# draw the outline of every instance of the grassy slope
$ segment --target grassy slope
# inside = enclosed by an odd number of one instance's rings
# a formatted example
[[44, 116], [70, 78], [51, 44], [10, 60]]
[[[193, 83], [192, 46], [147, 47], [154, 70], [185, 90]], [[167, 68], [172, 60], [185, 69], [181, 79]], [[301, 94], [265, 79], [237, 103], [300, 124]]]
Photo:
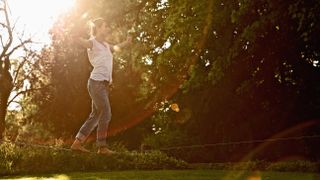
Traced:
[[[8, 177], [4, 177], [0, 179], [25, 179], [29, 180], [38, 179], [49, 179], [66, 180], [71, 179], [86, 180], [84, 179], [91, 180], [97, 179], [116, 180], [154, 180], [162, 179], [169, 180], [218, 180], [227, 178], [228, 180], [245, 179], [252, 179], [247, 177], [251, 174], [238, 171], [226, 171], [204, 170], [162, 170], [160, 171], [119, 171], [109, 172], [87, 173], [72, 173], [66, 174], [48, 175], [30, 176]], [[254, 180], [264, 179], [269, 180], [320, 180], [320, 175], [313, 174], [309, 173], [291, 173], [269, 172], [263, 172], [261, 173], [255, 173], [255, 178], [251, 178]]]

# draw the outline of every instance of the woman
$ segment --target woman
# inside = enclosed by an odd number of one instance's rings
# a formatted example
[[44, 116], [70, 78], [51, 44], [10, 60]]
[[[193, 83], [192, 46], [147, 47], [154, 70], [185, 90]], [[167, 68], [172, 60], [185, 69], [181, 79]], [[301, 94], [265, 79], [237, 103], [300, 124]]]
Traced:
[[87, 40], [80, 38], [79, 42], [83, 47], [87, 48], [88, 57], [90, 62], [93, 67], [90, 77], [88, 81], [88, 89], [90, 96], [92, 100], [92, 110], [88, 118], [82, 126], [78, 132], [74, 141], [71, 147], [72, 150], [76, 150], [84, 152], [90, 152], [81, 145], [87, 138], [94, 129], [97, 126], [97, 137], [98, 153], [103, 154], [113, 154], [114, 152], [108, 149], [106, 145], [107, 132], [109, 123], [111, 119], [111, 109], [108, 96], [109, 94], [108, 87], [112, 82], [112, 76], [113, 60], [112, 51], [120, 51], [122, 48], [131, 43], [132, 39], [129, 36], [126, 41], [122, 43], [115, 45], [111, 45], [104, 41], [106, 36], [110, 33], [110, 29], [108, 25], [104, 19], [100, 18], [93, 21], [93, 24], [91, 32], [91, 38]]

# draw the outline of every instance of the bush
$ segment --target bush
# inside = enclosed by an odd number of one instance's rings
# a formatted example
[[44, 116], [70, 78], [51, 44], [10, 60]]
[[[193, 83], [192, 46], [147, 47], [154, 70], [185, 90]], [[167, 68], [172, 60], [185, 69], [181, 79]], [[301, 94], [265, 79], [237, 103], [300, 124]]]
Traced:
[[278, 162], [270, 164], [266, 169], [266, 170], [271, 171], [290, 171], [307, 172], [318, 172], [319, 170], [319, 164], [313, 162], [305, 161], [285, 161], [283, 162]]
[[20, 161], [21, 157], [21, 153], [17, 151], [15, 146], [11, 144], [5, 144], [5, 143], [0, 145], [0, 174], [2, 174], [8, 172], [14, 172], [14, 165]]
[[248, 161], [246, 162], [235, 162], [217, 163], [198, 163], [193, 165], [193, 168], [200, 169], [206, 169], [223, 170], [227, 170], [236, 171], [240, 170], [249, 171], [264, 170], [268, 164], [267, 162], [263, 161]]
[[192, 168], [199, 169], [210, 169], [219, 170], [246, 171], [274, 171], [287, 172], [291, 171], [292, 172], [319, 172], [320, 168], [320, 163], [313, 162], [307, 161], [285, 161], [273, 163], [264, 161], [249, 161], [248, 162], [244, 162], [222, 163], [204, 163], [194, 164], [193, 163]]
[[145, 170], [168, 169], [183, 169], [188, 168], [188, 164], [182, 161], [169, 157], [165, 154], [158, 151], [150, 151], [146, 153], [130, 152], [122, 152], [109, 156], [92, 153], [84, 153], [69, 151], [65, 149], [40, 148], [30, 147], [21, 147], [8, 143], [0, 144], [0, 175], [8, 175], [26, 173], [52, 173], [76, 171], [92, 171], [127, 170], [134, 169]]

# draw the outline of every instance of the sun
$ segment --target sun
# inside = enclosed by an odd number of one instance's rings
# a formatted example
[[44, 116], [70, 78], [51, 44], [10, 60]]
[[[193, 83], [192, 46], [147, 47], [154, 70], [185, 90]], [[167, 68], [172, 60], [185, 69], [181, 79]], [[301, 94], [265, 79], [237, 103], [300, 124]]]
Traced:
[[47, 44], [51, 41], [48, 33], [53, 24], [61, 14], [66, 12], [72, 8], [76, 0], [8, 0], [9, 7], [9, 11], [12, 18], [13, 22], [17, 21], [16, 31], [21, 32], [29, 33], [37, 41]]

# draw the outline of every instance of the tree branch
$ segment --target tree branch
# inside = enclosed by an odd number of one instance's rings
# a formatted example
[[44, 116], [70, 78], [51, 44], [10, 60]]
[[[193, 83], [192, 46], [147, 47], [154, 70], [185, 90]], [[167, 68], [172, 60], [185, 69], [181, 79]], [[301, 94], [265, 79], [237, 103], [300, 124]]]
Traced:
[[7, 25], [3, 24], [5, 23], [0, 22], [0, 24], [3, 28], [7, 28]]
[[2, 47], [4, 47], [3, 39], [1, 35], [0, 34], [0, 39]]
[[14, 76], [13, 84], [17, 84], [16, 83], [18, 77], [18, 73], [19, 75], [20, 70], [23, 66], [27, 60], [27, 58], [23, 58], [23, 60], [19, 65], [15, 73], [15, 78]]
[[6, 28], [9, 36], [9, 40], [7, 44], [3, 47], [3, 50], [0, 56], [0, 60], [1, 59], [6, 55], [6, 53], [11, 45], [13, 41], [12, 30], [10, 25], [9, 14], [8, 16], [7, 5], [7, 0], [3, 0], [4, 4], [3, 10], [4, 12], [6, 24]]
[[47, 85], [43, 87], [39, 88], [35, 88], [29, 89], [22, 91], [18, 92], [12, 99], [8, 101], [7, 106], [11, 105], [9, 104], [13, 102], [14, 102], [15, 99], [20, 95], [22, 95], [29, 92], [41, 90], [49, 87], [50, 86], [52, 85], [50, 84], [48, 85]]
[[11, 56], [13, 52], [22, 47], [25, 47], [25, 44], [30, 43], [32, 43], [32, 40], [31, 39], [27, 39], [27, 40], [20, 42], [20, 44], [15, 47], [8, 53], [7, 52], [7, 56]]
[[13, 82], [15, 85], [18, 78], [19, 73], [24, 64], [29, 60], [27, 59], [31, 59], [35, 57], [36, 55], [37, 54], [31, 51], [29, 52], [32, 52], [24, 57], [23, 56], [23, 60], [19, 65], [16, 71], [15, 72], [15, 76]]
[[19, 17], [18, 17], [14, 23], [12, 29], [13, 32], [17, 24]]

